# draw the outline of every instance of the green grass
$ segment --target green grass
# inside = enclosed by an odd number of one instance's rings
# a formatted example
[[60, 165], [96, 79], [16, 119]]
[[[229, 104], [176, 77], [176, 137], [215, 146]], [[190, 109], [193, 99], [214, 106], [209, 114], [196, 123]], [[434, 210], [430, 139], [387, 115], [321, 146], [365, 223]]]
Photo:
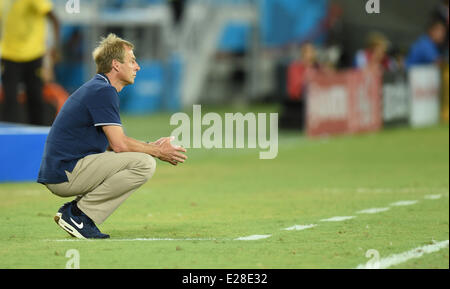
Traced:
[[[364, 254], [370, 249], [378, 250], [381, 258], [428, 244], [449, 239], [449, 130], [446, 126], [418, 129], [403, 128], [386, 130], [376, 133], [316, 140], [309, 140], [300, 134], [280, 133], [278, 157], [272, 160], [259, 160], [259, 149], [188, 150], [189, 161], [176, 167], [158, 161], [158, 168], [153, 178], [130, 197], [99, 229], [111, 235], [111, 240], [81, 241], [57, 241], [74, 240], [54, 224], [52, 216], [66, 200], [53, 195], [43, 186], [35, 183], [0, 183], [0, 268], [64, 268], [69, 259], [64, 256], [68, 249], [77, 249], [80, 253], [80, 268], [353, 268], [368, 261]], [[139, 139], [152, 140], [169, 135], [174, 128], [169, 126], [170, 115], [162, 113], [154, 116], [140, 117], [124, 116], [123, 121], [127, 134]], [[449, 250], [447, 248], [400, 264], [391, 268], [449, 268]], [[384, 207], [399, 200], [419, 200], [415, 205], [398, 207], [376, 214], [356, 214], [357, 211], [369, 208]], [[135, 238], [211, 238], [211, 240], [120, 241]], [[237, 241], [233, 238], [267, 233], [269, 238], [253, 241]], [[285, 231], [281, 228], [317, 223], [316, 227], [300, 231]], [[341, 222], [319, 222], [332, 216], [356, 216], [356, 218]], [[429, 200], [423, 197], [430, 194], [441, 194], [441, 199]], [[254, 111], [270, 112], [277, 108], [257, 107]]]

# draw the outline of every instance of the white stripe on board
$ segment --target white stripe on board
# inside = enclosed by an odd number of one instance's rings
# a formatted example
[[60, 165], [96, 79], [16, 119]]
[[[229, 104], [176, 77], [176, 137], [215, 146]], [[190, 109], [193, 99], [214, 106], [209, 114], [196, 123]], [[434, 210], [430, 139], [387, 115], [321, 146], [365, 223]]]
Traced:
[[357, 212], [355, 213], [362, 214], [373, 214], [386, 211], [390, 209], [391, 208], [386, 207], [384, 208], [373, 208], [365, 209]]
[[440, 199], [442, 195], [440, 194], [429, 194], [431, 195], [426, 195], [425, 194], [424, 199], [433, 200]]
[[357, 266], [357, 269], [361, 269], [376, 268], [383, 269], [406, 262], [407, 261], [414, 258], [419, 258], [426, 254], [436, 252], [440, 250], [449, 246], [449, 240], [445, 240], [447, 241], [435, 242], [434, 244], [418, 247], [408, 251], [402, 253], [396, 254], [391, 255], [385, 258], [382, 258], [379, 260], [370, 261], [365, 264], [361, 264]]
[[334, 222], [343, 221], [355, 218], [355, 216], [335, 216], [337, 217], [333, 217], [326, 219], [322, 219], [319, 221], [326, 222]]
[[294, 226], [282, 229], [283, 230], [289, 230], [287, 231], [294, 230], [303, 230], [317, 226], [315, 224], [311, 224], [309, 225], [294, 225]]
[[418, 203], [418, 200], [404, 200], [406, 201], [401, 201], [395, 202], [390, 204], [390, 206], [405, 206], [412, 205]]
[[250, 235], [252, 236], [240, 237], [239, 237], [233, 240], [256, 240], [263, 239], [271, 237], [271, 235]]
[[50, 130], [50, 127], [10, 127], [4, 128], [0, 127], [0, 135], [27, 135], [44, 134], [48, 134]]

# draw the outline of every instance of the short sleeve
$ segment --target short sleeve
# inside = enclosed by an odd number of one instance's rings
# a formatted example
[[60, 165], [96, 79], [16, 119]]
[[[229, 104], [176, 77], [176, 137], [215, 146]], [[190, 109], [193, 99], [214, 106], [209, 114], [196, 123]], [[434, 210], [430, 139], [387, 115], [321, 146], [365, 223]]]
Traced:
[[46, 14], [50, 12], [53, 8], [53, 5], [51, 1], [49, 0], [32, 0], [30, 1], [38, 13], [42, 14]]
[[94, 126], [98, 126], [115, 125], [121, 126], [122, 124], [120, 119], [119, 106], [119, 99], [117, 93], [114, 88], [110, 87], [101, 88], [97, 93], [92, 96], [87, 105], [87, 107], [92, 118]]

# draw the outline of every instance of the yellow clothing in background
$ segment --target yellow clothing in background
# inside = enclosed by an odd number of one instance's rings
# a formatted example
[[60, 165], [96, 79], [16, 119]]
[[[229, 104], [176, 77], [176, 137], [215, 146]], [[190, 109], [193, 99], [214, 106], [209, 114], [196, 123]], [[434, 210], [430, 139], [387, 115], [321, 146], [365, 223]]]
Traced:
[[46, 14], [52, 10], [52, 2], [49, 0], [0, 0], [0, 17], [2, 30], [1, 35], [0, 53], [2, 58], [16, 62], [27, 62], [41, 57], [45, 54], [46, 46]]

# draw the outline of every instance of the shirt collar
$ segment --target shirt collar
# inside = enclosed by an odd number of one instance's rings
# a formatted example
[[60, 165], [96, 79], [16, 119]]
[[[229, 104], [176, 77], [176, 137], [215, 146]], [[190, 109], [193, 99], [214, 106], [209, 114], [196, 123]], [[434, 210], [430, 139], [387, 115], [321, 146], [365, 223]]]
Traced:
[[107, 76], [106, 75], [102, 73], [99, 73], [96, 75], [100, 77], [107, 82], [109, 84], [111, 84]]

